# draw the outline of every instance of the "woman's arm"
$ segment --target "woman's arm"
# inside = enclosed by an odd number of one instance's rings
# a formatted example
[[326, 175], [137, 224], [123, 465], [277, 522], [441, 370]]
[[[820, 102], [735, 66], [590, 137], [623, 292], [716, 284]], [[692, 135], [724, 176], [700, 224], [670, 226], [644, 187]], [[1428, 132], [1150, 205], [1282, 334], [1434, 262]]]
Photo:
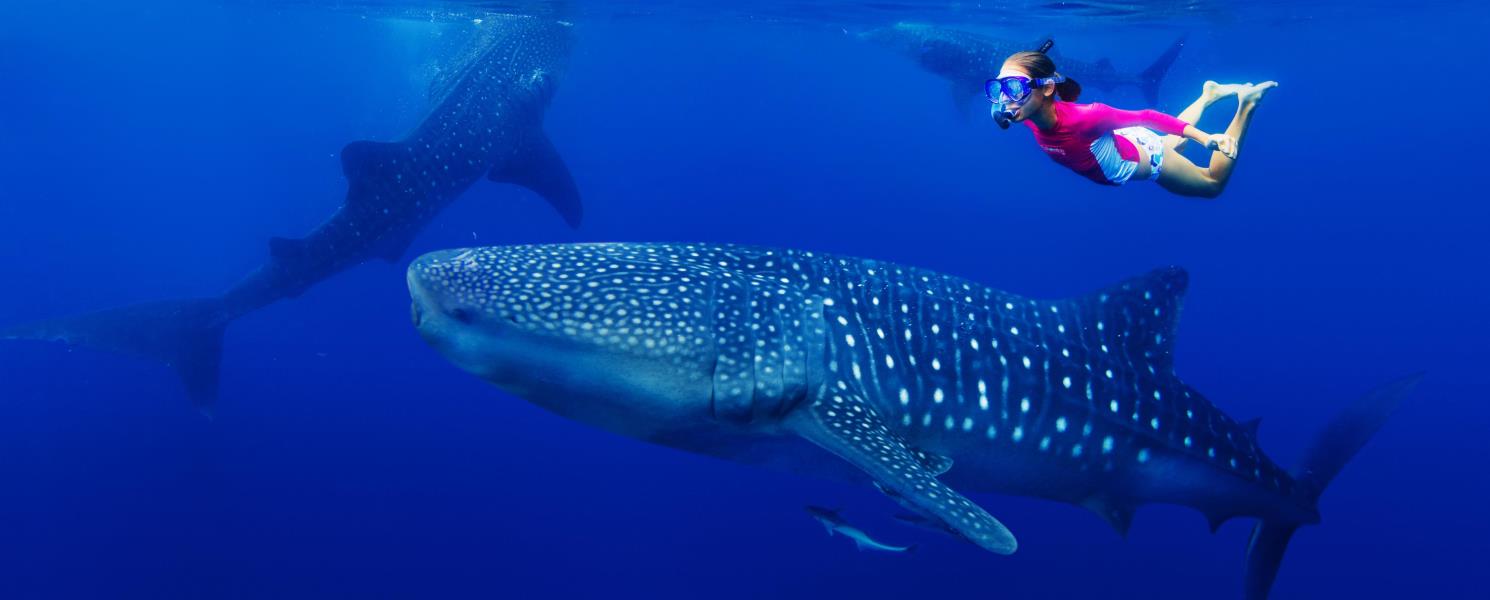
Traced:
[[1183, 137], [1195, 141], [1211, 150], [1220, 151], [1228, 157], [1234, 159], [1236, 158], [1236, 142], [1231, 136], [1224, 134], [1209, 134], [1193, 126], [1186, 124], [1182, 133]]
[[1210, 149], [1220, 151], [1234, 159], [1236, 155], [1236, 142], [1230, 136], [1223, 134], [1209, 134], [1175, 117], [1150, 109], [1135, 111], [1118, 109], [1099, 103], [1087, 105], [1094, 122], [1099, 130], [1110, 130], [1135, 126], [1147, 127], [1165, 134], [1181, 136], [1193, 140]]
[[1140, 126], [1152, 129], [1168, 135], [1186, 135], [1189, 124], [1175, 117], [1150, 109], [1134, 111], [1118, 109], [1099, 103], [1089, 105], [1099, 129], [1110, 130], [1135, 126]]

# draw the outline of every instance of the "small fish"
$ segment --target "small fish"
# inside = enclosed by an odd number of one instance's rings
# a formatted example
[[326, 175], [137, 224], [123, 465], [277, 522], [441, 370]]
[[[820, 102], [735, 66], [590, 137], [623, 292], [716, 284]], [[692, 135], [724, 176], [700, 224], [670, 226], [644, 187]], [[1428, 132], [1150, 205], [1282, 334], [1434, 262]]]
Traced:
[[882, 543], [870, 538], [866, 533], [843, 520], [837, 510], [807, 505], [805, 509], [810, 515], [824, 526], [830, 536], [834, 533], [840, 534], [854, 541], [859, 550], [868, 549], [887, 552], [900, 553], [912, 552], [915, 548], [915, 544], [904, 546], [895, 546]]

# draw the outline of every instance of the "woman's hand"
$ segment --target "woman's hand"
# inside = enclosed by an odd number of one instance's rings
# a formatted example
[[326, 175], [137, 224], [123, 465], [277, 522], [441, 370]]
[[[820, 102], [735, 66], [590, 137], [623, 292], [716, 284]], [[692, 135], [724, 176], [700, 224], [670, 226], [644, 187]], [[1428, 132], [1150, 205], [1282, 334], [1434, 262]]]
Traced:
[[1237, 147], [1236, 140], [1230, 136], [1225, 134], [1214, 134], [1209, 136], [1206, 146], [1208, 149], [1221, 152], [1229, 158], [1236, 159], [1237, 155]]

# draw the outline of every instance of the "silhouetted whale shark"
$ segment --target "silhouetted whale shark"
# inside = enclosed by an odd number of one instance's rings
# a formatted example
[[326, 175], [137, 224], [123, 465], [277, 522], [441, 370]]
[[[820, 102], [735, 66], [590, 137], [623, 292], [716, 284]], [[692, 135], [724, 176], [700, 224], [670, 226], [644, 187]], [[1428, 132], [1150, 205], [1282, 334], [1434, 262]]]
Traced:
[[542, 119], [570, 54], [573, 38], [570, 24], [524, 16], [485, 19], [471, 48], [458, 63], [432, 82], [430, 89], [431, 111], [411, 133], [398, 142], [354, 141], [342, 149], [341, 160], [348, 187], [344, 204], [328, 220], [302, 239], [272, 239], [270, 260], [219, 297], [145, 303], [72, 317], [27, 324], [0, 330], [0, 338], [62, 341], [162, 360], [179, 371], [192, 401], [200, 407], [210, 406], [216, 399], [221, 345], [225, 326], [244, 314], [281, 299], [296, 296], [326, 278], [373, 257], [396, 261], [422, 227], [480, 178], [526, 186], [549, 201], [571, 226], [577, 226], [582, 216], [581, 201], [569, 172], [542, 129]]
[[[913, 60], [925, 70], [949, 81], [954, 104], [965, 117], [970, 104], [984, 96], [983, 83], [997, 74], [1004, 59], [1017, 52], [1039, 48], [1041, 40], [1018, 41], [1001, 39], [976, 33], [924, 24], [900, 23], [893, 26], [869, 30], [859, 34], [859, 38], [894, 50]], [[1137, 87], [1150, 105], [1158, 104], [1158, 89], [1165, 75], [1183, 48], [1184, 38], [1179, 38], [1147, 68], [1137, 74], [1121, 73], [1105, 58], [1092, 62], [1083, 61], [1061, 54], [1058, 45], [1048, 52], [1056, 62], [1059, 72], [1077, 80], [1084, 86], [1100, 89], [1110, 89], [1123, 86]]]
[[1259, 518], [1247, 550], [1246, 597], [1265, 598], [1290, 535], [1301, 525], [1317, 523], [1319, 494], [1414, 387], [1416, 376], [1378, 388], [1330, 423], [1294, 471], [1283, 470], [1262, 452], [1255, 437], [1256, 421], [1240, 424], [1173, 373], [1172, 350], [1187, 274], [1178, 268], [1160, 269], [1082, 297], [1060, 300], [1030, 299], [939, 273], [878, 261], [791, 250], [709, 244], [577, 244], [479, 248], [429, 253], [415, 260], [407, 272], [415, 324], [423, 337], [455, 364], [557, 414], [640, 439], [721, 458], [868, 481], [934, 526], [996, 553], [1013, 553], [1016, 539], [1003, 524], [952, 487], [1046, 498], [1086, 507], [1124, 533], [1140, 503], [1171, 503], [1197, 508], [1216, 526], [1235, 515]]

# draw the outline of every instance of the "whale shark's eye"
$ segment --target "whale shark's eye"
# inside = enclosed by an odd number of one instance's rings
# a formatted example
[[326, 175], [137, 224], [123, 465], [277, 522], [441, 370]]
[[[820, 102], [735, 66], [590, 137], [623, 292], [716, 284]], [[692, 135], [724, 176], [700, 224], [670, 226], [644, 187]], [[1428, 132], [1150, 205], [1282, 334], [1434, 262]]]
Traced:
[[449, 310], [448, 313], [451, 318], [461, 323], [470, 324], [475, 319], [473, 314], [469, 309], [457, 307]]

